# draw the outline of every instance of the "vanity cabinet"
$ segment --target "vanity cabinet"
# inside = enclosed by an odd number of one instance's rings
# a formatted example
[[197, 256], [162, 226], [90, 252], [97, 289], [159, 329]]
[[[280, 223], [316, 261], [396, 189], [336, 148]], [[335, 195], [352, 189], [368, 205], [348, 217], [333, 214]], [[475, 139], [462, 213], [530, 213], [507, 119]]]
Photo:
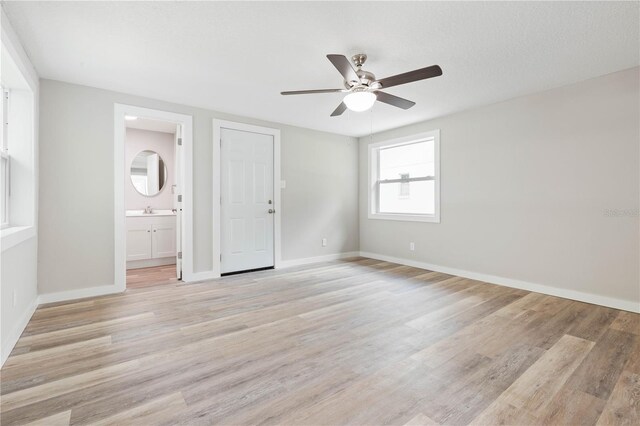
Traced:
[[129, 216], [126, 218], [127, 228], [127, 260], [128, 262], [152, 259], [175, 258], [176, 254], [176, 215], [162, 216], [148, 215], [150, 216]]
[[151, 234], [151, 258], [176, 257], [176, 240], [175, 217], [173, 218], [173, 223], [158, 224], [152, 225]]
[[126, 239], [127, 245], [127, 261], [131, 261], [149, 259], [152, 257], [152, 225], [148, 221], [143, 218], [137, 219], [127, 218], [127, 235]]

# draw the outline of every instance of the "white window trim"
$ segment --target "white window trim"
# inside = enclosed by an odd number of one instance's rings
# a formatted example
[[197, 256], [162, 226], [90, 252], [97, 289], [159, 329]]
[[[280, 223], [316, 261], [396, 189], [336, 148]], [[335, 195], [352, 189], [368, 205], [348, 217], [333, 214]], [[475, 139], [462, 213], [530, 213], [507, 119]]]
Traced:
[[[369, 173], [368, 198], [368, 218], [371, 219], [405, 221], [410, 221], [440, 223], [440, 129], [436, 130], [394, 139], [373, 143], [368, 146], [368, 169]], [[378, 179], [378, 152], [380, 148], [390, 147], [412, 143], [431, 138], [434, 140], [434, 156], [435, 162], [434, 166], [435, 188], [435, 211], [434, 215], [422, 214], [388, 213], [379, 213], [377, 200], [378, 192], [376, 187]]]
[[5, 199], [4, 202], [4, 206], [5, 212], [3, 212], [5, 217], [5, 221], [0, 223], [0, 229], [4, 230], [5, 229], [10, 227], [11, 220], [10, 215], [10, 205], [11, 183], [11, 159], [6, 149], [0, 149], [0, 156], [7, 161], [7, 165], [5, 171], [5, 175], [0, 177], [3, 181], [4, 185], [6, 185], [6, 190], [4, 194]]
[[11, 159], [8, 152], [8, 122], [7, 117], [9, 105], [8, 94], [8, 90], [4, 88], [4, 86], [0, 85], [0, 94], [2, 97], [1, 101], [2, 105], [1, 109], [2, 129], [2, 143], [0, 147], [0, 154], [2, 158], [6, 160], [7, 164], [5, 171], [5, 175], [0, 177], [6, 187], [4, 198], [4, 212], [1, 213], [5, 216], [5, 221], [0, 221], [0, 229], [3, 230], [9, 227], [11, 222], [10, 217], [11, 171]]

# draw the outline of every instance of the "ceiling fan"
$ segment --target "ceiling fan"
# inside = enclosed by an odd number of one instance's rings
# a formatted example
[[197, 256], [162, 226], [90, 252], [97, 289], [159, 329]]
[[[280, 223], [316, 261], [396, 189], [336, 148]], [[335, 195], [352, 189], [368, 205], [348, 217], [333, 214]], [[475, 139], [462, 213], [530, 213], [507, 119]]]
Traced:
[[338, 92], [347, 93], [340, 105], [332, 112], [332, 117], [341, 115], [347, 108], [357, 112], [365, 111], [371, 108], [376, 100], [405, 110], [414, 106], [415, 102], [380, 91], [387, 88], [442, 75], [442, 70], [438, 65], [434, 65], [377, 80], [372, 72], [363, 70], [362, 67], [367, 58], [367, 54], [356, 54], [351, 58], [356, 68], [355, 70], [350, 62], [344, 55], [330, 54], [327, 57], [344, 78], [344, 89], [325, 89], [290, 91], [281, 92], [282, 95], [316, 94], [321, 93], [333, 93]]

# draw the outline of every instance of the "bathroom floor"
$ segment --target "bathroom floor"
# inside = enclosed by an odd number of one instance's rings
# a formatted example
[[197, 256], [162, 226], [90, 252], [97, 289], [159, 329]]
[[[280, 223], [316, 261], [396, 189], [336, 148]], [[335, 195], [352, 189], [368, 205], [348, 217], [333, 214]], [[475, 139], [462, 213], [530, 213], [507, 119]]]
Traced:
[[173, 284], [178, 282], [176, 275], [176, 264], [172, 265], [169, 265], [145, 268], [127, 270], [127, 276], [126, 280], [128, 289], [139, 288], [157, 285], [168, 284]]

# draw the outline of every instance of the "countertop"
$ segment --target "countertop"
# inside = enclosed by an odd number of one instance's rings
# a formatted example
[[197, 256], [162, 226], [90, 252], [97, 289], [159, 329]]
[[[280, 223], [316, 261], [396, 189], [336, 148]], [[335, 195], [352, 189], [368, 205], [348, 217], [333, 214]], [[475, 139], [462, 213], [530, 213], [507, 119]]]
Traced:
[[126, 217], [146, 217], [169, 216], [174, 216], [177, 214], [172, 210], [163, 210], [160, 209], [156, 210], [152, 210], [152, 213], [144, 213], [144, 210], [126, 210]]

